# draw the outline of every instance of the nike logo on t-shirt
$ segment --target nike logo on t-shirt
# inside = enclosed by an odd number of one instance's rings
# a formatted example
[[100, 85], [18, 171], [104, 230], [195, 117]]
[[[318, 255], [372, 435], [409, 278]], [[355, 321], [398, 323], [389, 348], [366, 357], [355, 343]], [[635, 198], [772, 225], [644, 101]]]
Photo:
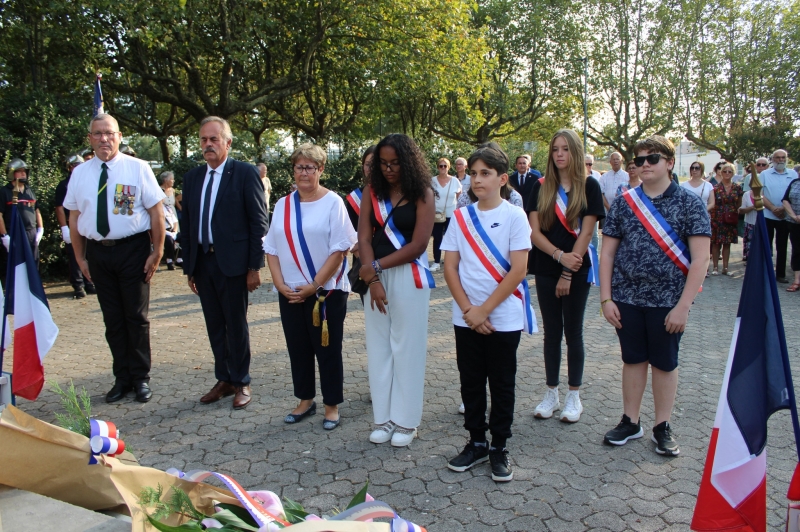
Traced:
[[490, 228], [494, 228], [500, 226], [501, 224], [496, 222], [494, 223], [490, 226]]

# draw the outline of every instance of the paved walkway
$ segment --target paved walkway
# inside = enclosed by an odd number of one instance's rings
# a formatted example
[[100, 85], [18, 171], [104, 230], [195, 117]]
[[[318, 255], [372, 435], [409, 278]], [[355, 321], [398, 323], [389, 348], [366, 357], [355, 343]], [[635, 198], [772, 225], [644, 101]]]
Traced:
[[[634, 441], [618, 449], [602, 445], [602, 435], [619, 421], [621, 407], [619, 346], [613, 329], [599, 314], [598, 289], [591, 290], [585, 332], [587, 355], [583, 392], [584, 415], [578, 424], [533, 420], [532, 413], [544, 389], [542, 336], [524, 337], [520, 346], [514, 436], [509, 442], [515, 480], [501, 486], [490, 479], [488, 463], [463, 474], [447, 470], [445, 461], [461, 451], [467, 436], [456, 408], [460, 402], [449, 295], [440, 271], [435, 276], [439, 287], [432, 292], [424, 415], [417, 440], [407, 449], [369, 443], [371, 418], [361, 302], [355, 295], [350, 298], [345, 326], [345, 403], [341, 405], [342, 425], [333, 432], [322, 431], [320, 414], [291, 427], [282, 419], [294, 406], [289, 365], [276, 297], [267, 284], [251, 296], [250, 318], [254, 401], [245, 411], [232, 411], [229, 399], [204, 407], [197, 399], [214, 385], [213, 362], [198, 298], [189, 291], [182, 274], [161, 269], [154, 279], [151, 301], [154, 400], [144, 405], [129, 399], [108, 406], [102, 398], [114, 382], [97, 298], [70, 300], [71, 287], [59, 283], [46, 287], [60, 335], [46, 362], [46, 378], [65, 384], [71, 379], [91, 392], [96, 416], [115, 422], [143, 466], [212, 469], [230, 474], [248, 489], [267, 489], [300, 502], [310, 511], [324, 513], [343, 506], [369, 480], [371, 494], [432, 532], [491, 530], [527, 531], [550, 530], [688, 530], [704, 463], [744, 272], [739, 248], [734, 247], [733, 278], [710, 277], [693, 308], [681, 351], [680, 386], [672, 424], [681, 444], [681, 457], [669, 459], [656, 455], [648, 438]], [[773, 416], [770, 425], [768, 485], [769, 529], [782, 529], [786, 511], [785, 492], [796, 461], [789, 414], [785, 410]], [[800, 295], [787, 293], [780, 286], [787, 337], [796, 382], [800, 382]], [[60, 407], [54, 394], [46, 389], [35, 403], [20, 400], [22, 409], [50, 422]], [[648, 436], [653, 425], [652, 395], [647, 391], [641, 420]]]

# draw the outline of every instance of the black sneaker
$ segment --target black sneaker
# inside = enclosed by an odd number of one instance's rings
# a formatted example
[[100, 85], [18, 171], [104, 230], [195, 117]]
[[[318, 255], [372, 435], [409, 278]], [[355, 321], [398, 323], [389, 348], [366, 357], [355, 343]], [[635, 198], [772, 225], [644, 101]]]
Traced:
[[489, 458], [488, 444], [481, 446], [475, 445], [471, 440], [465, 447], [463, 451], [457, 456], [448, 462], [448, 468], [454, 471], [461, 472], [466, 471], [476, 465], [487, 461]]
[[620, 446], [625, 444], [631, 439], [637, 439], [643, 437], [643, 431], [639, 422], [638, 421], [635, 425], [628, 416], [623, 414], [621, 421], [615, 428], [605, 434], [604, 443], [607, 444]]
[[170, 271], [174, 271], [175, 269], [174, 263], [170, 262], [168, 263], [167, 264], [167, 269]]
[[668, 422], [665, 421], [653, 428], [652, 441], [656, 443], [655, 452], [661, 455], [674, 457], [679, 455], [680, 451], [677, 442], [671, 433], [671, 428]]
[[78, 289], [74, 289], [73, 296], [74, 299], [81, 299], [86, 297], [86, 293], [83, 288], [76, 288]]
[[512, 480], [513, 476], [513, 472], [509, 462], [507, 449], [500, 450], [489, 450], [489, 459], [491, 464], [492, 480], [498, 482], [507, 482]]

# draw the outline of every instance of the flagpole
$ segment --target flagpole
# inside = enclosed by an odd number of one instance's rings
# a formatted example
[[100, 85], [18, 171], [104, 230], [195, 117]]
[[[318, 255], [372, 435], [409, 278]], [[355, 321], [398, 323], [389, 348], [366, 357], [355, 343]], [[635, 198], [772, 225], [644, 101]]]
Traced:
[[[784, 371], [787, 381], [787, 388], [790, 400], [790, 410], [794, 431], [796, 446], [796, 451], [798, 455], [798, 462], [800, 462], [800, 420], [798, 417], [795, 395], [791, 373], [791, 369], [787, 357], [782, 357], [783, 361]], [[762, 212], [764, 208], [763, 199], [761, 193], [763, 186], [759, 179], [755, 164], [751, 163], [750, 168], [751, 176], [750, 187], [752, 191], [754, 206], [759, 216], [763, 216]], [[785, 335], [782, 327], [778, 327], [779, 340], [781, 344], [785, 345]], [[773, 293], [773, 304], [775, 305], [777, 314], [781, 316], [780, 306], [777, 302], [777, 293]], [[772, 290], [772, 285], [767, 288]]]
[[[13, 244], [12, 238], [14, 234], [13, 227], [16, 222], [16, 217], [14, 212], [18, 204], [18, 192], [19, 178], [14, 175], [14, 188], [12, 194], [12, 228], [7, 228], [9, 236], [9, 247], [8, 251], [7, 272], [6, 279], [10, 279], [9, 271], [13, 266], [13, 262], [11, 259], [11, 248]], [[4, 360], [5, 344], [8, 310], [8, 297], [4, 298], [2, 325], [2, 336], [0, 336], [0, 372], [2, 369]]]

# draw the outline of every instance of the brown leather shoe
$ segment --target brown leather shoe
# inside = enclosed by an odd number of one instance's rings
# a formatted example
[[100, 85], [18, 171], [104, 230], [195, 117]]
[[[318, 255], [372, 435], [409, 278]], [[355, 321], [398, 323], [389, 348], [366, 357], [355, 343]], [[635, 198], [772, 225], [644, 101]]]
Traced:
[[249, 385], [244, 386], [236, 388], [236, 394], [233, 401], [233, 409], [241, 409], [246, 407], [251, 401], [251, 389]]
[[204, 404], [214, 403], [224, 397], [232, 395], [236, 392], [236, 388], [232, 385], [226, 382], [218, 381], [210, 391], [205, 395], [201, 397], [200, 402]]

